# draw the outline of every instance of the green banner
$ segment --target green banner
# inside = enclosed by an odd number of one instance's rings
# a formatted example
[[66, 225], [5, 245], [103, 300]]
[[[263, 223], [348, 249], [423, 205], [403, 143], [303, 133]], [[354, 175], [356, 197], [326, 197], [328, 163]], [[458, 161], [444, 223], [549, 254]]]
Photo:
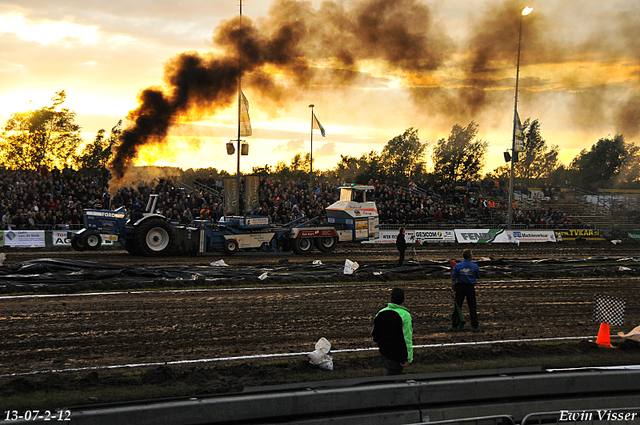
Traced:
[[629, 240], [640, 242], [640, 229], [630, 229], [625, 231]]
[[259, 209], [260, 206], [259, 201], [259, 176], [245, 176], [245, 215], [255, 211]]
[[239, 215], [239, 197], [237, 179], [232, 177], [223, 179], [224, 195], [224, 212], [226, 216], [235, 216]]

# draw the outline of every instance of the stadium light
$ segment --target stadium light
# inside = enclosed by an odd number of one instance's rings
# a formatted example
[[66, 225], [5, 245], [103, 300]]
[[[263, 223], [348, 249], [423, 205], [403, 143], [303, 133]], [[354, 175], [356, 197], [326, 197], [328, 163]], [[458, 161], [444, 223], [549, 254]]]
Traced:
[[527, 6], [521, 11], [519, 27], [518, 45], [517, 66], [514, 108], [514, 116], [512, 138], [512, 150], [509, 192], [509, 200], [507, 222], [507, 229], [511, 229], [513, 220], [512, 216], [513, 212], [514, 192], [513, 194], [514, 176], [514, 165], [517, 158], [516, 145], [516, 129], [518, 117], [517, 112], [518, 96], [519, 73], [521, 49], [522, 31], [523, 17], [531, 13], [533, 9]]

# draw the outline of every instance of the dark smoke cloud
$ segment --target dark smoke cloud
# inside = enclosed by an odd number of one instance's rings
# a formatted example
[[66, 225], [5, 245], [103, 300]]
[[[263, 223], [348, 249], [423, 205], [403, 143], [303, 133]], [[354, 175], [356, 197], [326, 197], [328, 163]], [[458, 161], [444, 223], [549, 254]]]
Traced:
[[[124, 131], [112, 165], [115, 178], [121, 180], [143, 144], [163, 142], [170, 127], [183, 117], [210, 116], [234, 103], [241, 71], [243, 85], [251, 86], [251, 95], [258, 98], [261, 110], [278, 111], [308, 90], [338, 90], [344, 87], [385, 87], [389, 82], [382, 77], [363, 72], [362, 65], [368, 61], [409, 81], [411, 98], [427, 116], [445, 117], [453, 122], [467, 122], [488, 111], [507, 115], [513, 96], [521, 2], [517, 0], [490, 2], [480, 16], [469, 23], [469, 37], [463, 45], [457, 46], [433, 17], [430, 8], [418, 0], [323, 1], [316, 10], [310, 1], [294, 0], [274, 0], [267, 17], [256, 20], [233, 18], [221, 23], [212, 37], [220, 53], [204, 55], [191, 52], [178, 55], [167, 63], [165, 71], [165, 87], [145, 89], [139, 96], [140, 106], [128, 115], [132, 125]], [[581, 41], [554, 40], [553, 11], [538, 10], [523, 19], [522, 67], [537, 64], [559, 64], [607, 55], [609, 61], [618, 60], [625, 51], [632, 52], [625, 56], [636, 64], [640, 61], [639, 13], [626, 13], [612, 18], [603, 32]], [[562, 85], [576, 94], [568, 104], [571, 116], [586, 124], [602, 121], [610, 110], [604, 105], [613, 95], [607, 81], [589, 82], [578, 69], [573, 75], [565, 75]], [[615, 116], [619, 127], [632, 134], [638, 134], [639, 94], [631, 96]], [[534, 75], [521, 75], [520, 97], [528, 101], [537, 93], [539, 98], [552, 98], [543, 92], [554, 92], [553, 83]], [[627, 44], [623, 49], [620, 40]]]
[[[165, 68], [165, 90], [154, 88], [144, 90], [139, 96], [139, 107], [127, 116], [132, 125], [123, 132], [111, 167], [116, 182], [121, 180], [144, 144], [161, 142], [167, 135], [168, 130], [181, 116], [214, 114], [234, 101], [240, 71], [244, 75], [243, 79], [257, 95], [281, 106], [287, 100], [291, 101], [290, 87], [278, 82], [265, 67], [272, 66], [285, 76], [288, 85], [304, 89], [319, 84], [335, 87], [355, 84], [361, 75], [356, 68], [358, 61], [370, 59], [385, 62], [390, 69], [413, 71], [430, 71], [438, 69], [452, 50], [451, 43], [433, 23], [429, 9], [417, 0], [365, 0], [348, 9], [338, 2], [323, 2], [318, 10], [312, 9], [310, 2], [294, 0], [279, 0], [273, 3], [268, 18], [261, 20], [258, 24], [245, 17], [241, 26], [239, 17], [225, 21], [216, 29], [213, 40], [222, 50], [220, 57], [204, 56], [194, 53], [184, 53], [169, 61]], [[327, 80], [327, 70], [313, 65], [317, 60], [336, 64]]]
[[617, 128], [616, 133], [625, 135], [627, 139], [634, 138], [640, 134], [640, 95], [636, 95], [629, 98], [617, 112], [616, 119]]

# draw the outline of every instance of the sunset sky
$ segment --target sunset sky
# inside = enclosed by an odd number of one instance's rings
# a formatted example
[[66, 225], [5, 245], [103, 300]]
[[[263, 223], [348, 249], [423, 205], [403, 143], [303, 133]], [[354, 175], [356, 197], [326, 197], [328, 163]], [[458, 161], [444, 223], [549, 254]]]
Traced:
[[[478, 123], [480, 139], [490, 142], [486, 171], [505, 164], [502, 153], [511, 146], [519, 13], [525, 5], [534, 9], [523, 21], [519, 106], [520, 118], [540, 119], [542, 135], [549, 145], [560, 145], [560, 159], [567, 165], [583, 147], [588, 149], [600, 138], [622, 133], [629, 142], [638, 142], [640, 124], [640, 2], [624, 0], [584, 0], [571, 2], [559, 0], [496, 1], [480, 0], [378, 0], [346, 1], [244, 0], [244, 26], [251, 28], [257, 50], [245, 53], [243, 90], [249, 101], [253, 136], [247, 138], [251, 155], [242, 157], [241, 171], [282, 161], [289, 163], [295, 153], [310, 151], [310, 103], [326, 131], [326, 138], [314, 131], [314, 169], [333, 169], [342, 154], [357, 156], [376, 150], [411, 126], [418, 129], [421, 140], [432, 147], [438, 139], [447, 137], [454, 124]], [[109, 130], [138, 107], [140, 91], [155, 87], [173, 101], [178, 87], [170, 81], [172, 75], [181, 75], [184, 53], [207, 62], [206, 70], [217, 78], [222, 62], [237, 63], [233, 30], [237, 24], [238, 0], [168, 2], [161, 0], [63, 1], [0, 1], [0, 121], [3, 127], [11, 114], [49, 105], [55, 91], [66, 90], [68, 108], [76, 112], [85, 139], [91, 140], [99, 129]], [[167, 138], [137, 148], [133, 164], [152, 164], [191, 168], [213, 167], [235, 172], [237, 158], [226, 154], [225, 143], [237, 136], [235, 85], [229, 84], [206, 93], [194, 94], [171, 113]]]

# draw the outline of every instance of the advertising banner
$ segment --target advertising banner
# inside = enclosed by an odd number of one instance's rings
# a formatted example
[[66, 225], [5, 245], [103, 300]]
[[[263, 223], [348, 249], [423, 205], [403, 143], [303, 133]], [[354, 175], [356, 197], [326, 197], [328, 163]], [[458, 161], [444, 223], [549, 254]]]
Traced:
[[555, 230], [556, 238], [563, 240], [575, 240], [578, 238], [582, 239], [595, 240], [606, 240], [601, 234], [599, 229], [568, 229], [566, 230]]
[[[67, 237], [67, 231], [52, 231], [52, 246], [71, 246], [71, 239]], [[101, 235], [102, 239], [102, 245], [108, 246], [112, 246], [117, 244], [118, 237], [115, 235]]]
[[245, 214], [248, 214], [252, 212], [256, 211], [260, 208], [259, 197], [259, 176], [245, 176]]
[[628, 239], [633, 241], [640, 242], [640, 229], [629, 229], [625, 231], [627, 235]]
[[[405, 239], [408, 244], [438, 243], [455, 242], [455, 236], [453, 230], [406, 230], [405, 235]], [[365, 243], [395, 243], [398, 232], [398, 230], [392, 230], [386, 229], [384, 230], [380, 230], [378, 238], [370, 241], [365, 241]]]
[[5, 246], [20, 247], [45, 247], [45, 231], [41, 230], [9, 230], [3, 231], [4, 235], [4, 242]]
[[458, 243], [484, 243], [507, 242], [507, 240], [504, 229], [455, 229], [455, 235]]
[[526, 243], [535, 242], [557, 242], [555, 234], [553, 230], [517, 230], [512, 231], [508, 231], [506, 232], [509, 242], [522, 242]]
[[240, 213], [239, 209], [239, 205], [238, 192], [239, 191], [237, 179], [235, 178], [228, 177], [223, 179], [224, 197], [224, 211], [225, 215], [230, 216], [236, 216]]
[[553, 230], [515, 230], [493, 229], [456, 229], [455, 232], [458, 243], [520, 243], [543, 242], [556, 242], [556, 236]]
[[455, 242], [455, 235], [453, 230], [416, 230], [412, 231], [415, 235], [415, 239], [419, 244], [428, 243], [451, 243]]
[[71, 244], [70, 238], [67, 237], [67, 231], [52, 231], [52, 245], [55, 246], [70, 246]]

